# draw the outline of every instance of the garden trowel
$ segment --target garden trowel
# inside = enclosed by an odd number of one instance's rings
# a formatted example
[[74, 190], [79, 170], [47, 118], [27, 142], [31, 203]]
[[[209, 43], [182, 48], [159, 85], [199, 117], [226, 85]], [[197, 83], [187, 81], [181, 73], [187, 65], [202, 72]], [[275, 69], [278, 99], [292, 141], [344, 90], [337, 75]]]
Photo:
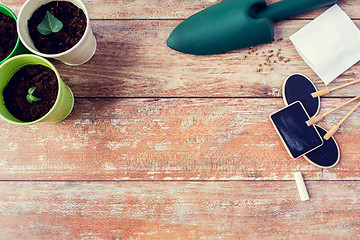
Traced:
[[198, 55], [205, 55], [216, 54], [266, 43], [273, 41], [274, 37], [274, 22], [285, 19], [298, 14], [339, 1], [340, 0], [283, 0], [267, 6], [266, 0], [224, 0], [193, 15], [184, 21], [175, 28], [167, 40], [167, 45], [171, 48], [181, 52]]

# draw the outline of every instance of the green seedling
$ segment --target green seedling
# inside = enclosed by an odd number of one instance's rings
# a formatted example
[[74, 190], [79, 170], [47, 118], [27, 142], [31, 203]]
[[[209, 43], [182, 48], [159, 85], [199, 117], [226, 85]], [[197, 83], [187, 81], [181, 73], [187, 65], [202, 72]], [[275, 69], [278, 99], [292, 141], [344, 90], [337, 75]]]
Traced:
[[48, 11], [47, 11], [42, 22], [37, 26], [38, 31], [43, 35], [48, 35], [52, 33], [56, 33], [60, 31], [63, 27], [63, 23], [54, 16]]
[[28, 91], [28, 95], [26, 97], [27, 101], [31, 103], [33, 103], [33, 102], [41, 100], [41, 99], [34, 96], [33, 97], [34, 90], [35, 92], [36, 87], [31, 87]]

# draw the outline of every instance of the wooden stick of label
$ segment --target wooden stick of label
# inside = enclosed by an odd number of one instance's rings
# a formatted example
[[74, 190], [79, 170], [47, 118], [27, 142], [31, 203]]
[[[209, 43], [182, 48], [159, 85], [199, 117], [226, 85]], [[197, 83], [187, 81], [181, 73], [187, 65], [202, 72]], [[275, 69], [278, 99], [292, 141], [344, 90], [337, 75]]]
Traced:
[[325, 95], [331, 92], [339, 89], [345, 87], [349, 86], [356, 83], [360, 82], [360, 79], [356, 80], [355, 80], [351, 82], [341, 85], [337, 87], [335, 87], [331, 89], [325, 89], [315, 92], [311, 94], [313, 97], [314, 98], [316, 97]]
[[356, 97], [355, 97], [348, 101], [329, 111], [323, 114], [318, 114], [317, 116], [313, 117], [309, 120], [306, 122], [308, 126], [315, 124], [320, 121], [324, 119], [324, 117], [325, 117], [335, 111], [355, 101], [359, 99], [360, 99], [360, 95]]
[[324, 139], [327, 140], [335, 134], [338, 130], [340, 126], [351, 114], [352, 113], [353, 113], [360, 104], [360, 101], [359, 101], [354, 108], [353, 108], [340, 120], [338, 124], [334, 125], [327, 133], [326, 135], [325, 133]]

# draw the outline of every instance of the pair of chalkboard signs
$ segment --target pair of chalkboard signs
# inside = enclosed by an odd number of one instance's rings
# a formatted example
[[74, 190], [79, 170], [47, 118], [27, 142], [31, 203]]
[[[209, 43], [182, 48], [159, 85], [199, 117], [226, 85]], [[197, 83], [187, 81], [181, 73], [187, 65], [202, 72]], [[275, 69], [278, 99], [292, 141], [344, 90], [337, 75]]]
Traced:
[[[307, 77], [300, 74], [294, 74], [287, 78], [283, 86], [283, 97], [284, 101], [287, 106], [270, 115], [270, 119], [291, 157], [296, 158], [303, 156], [307, 161], [316, 166], [322, 168], [329, 168], [333, 167], [339, 162], [340, 156], [340, 151], [337, 143], [332, 135], [336, 132], [341, 122], [328, 131], [321, 127], [315, 124], [325, 116], [338, 109], [360, 98], [360, 96], [354, 98], [323, 115], [318, 114], [320, 107], [320, 96], [324, 95], [332, 91], [360, 81], [360, 79], [345, 85], [332, 89], [326, 89], [318, 92], [315, 86]], [[360, 104], [360, 101], [358, 104], [352, 111]], [[346, 117], [352, 113], [350, 111]]]

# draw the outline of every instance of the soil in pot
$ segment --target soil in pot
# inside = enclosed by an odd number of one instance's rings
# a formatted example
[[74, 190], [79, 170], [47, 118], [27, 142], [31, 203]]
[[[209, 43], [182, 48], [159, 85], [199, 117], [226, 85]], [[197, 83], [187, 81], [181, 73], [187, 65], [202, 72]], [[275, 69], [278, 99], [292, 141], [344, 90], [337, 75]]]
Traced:
[[15, 19], [5, 14], [1, 13], [0, 14], [0, 61], [4, 60], [13, 50], [16, 44], [18, 38]]
[[[48, 113], [54, 104], [56, 100], [58, 92], [58, 81], [55, 72], [49, 68], [41, 65], [33, 65], [24, 67], [14, 74], [5, 88], [3, 93], [5, 105], [8, 110], [13, 116], [22, 121], [27, 122], [35, 121]], [[27, 100], [28, 91], [31, 87], [36, 87], [33, 96], [42, 99], [31, 103]]]
[[[32, 17], [28, 21], [29, 34], [34, 43], [34, 45], [38, 51], [48, 54], [55, 54], [63, 52], [70, 49], [78, 43], [82, 37], [85, 31], [87, 24], [87, 20], [83, 10], [74, 5], [73, 3], [65, 1], [54, 1], [43, 5], [33, 13]], [[60, 31], [56, 33], [52, 33], [48, 35], [43, 35], [38, 31], [37, 27], [43, 20], [47, 11], [48, 11], [59, 20], [63, 23], [63, 27]]]

